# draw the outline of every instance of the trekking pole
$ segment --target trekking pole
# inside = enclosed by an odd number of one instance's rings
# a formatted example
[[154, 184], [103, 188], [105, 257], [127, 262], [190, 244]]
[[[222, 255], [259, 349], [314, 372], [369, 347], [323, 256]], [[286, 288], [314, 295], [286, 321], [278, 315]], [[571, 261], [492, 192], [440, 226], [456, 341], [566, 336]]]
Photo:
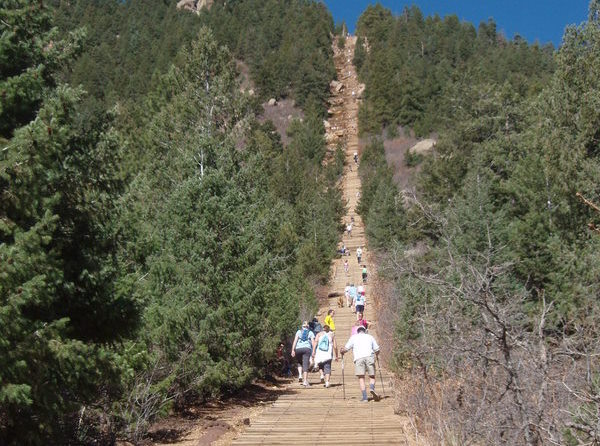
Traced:
[[344, 370], [344, 354], [342, 354], [342, 378], [343, 396], [344, 401], [345, 399], [345, 387]]
[[385, 388], [383, 380], [382, 373], [381, 369], [378, 355], [376, 355], [377, 361], [377, 366], [379, 370], [381, 383], [383, 392], [384, 399], [385, 397]]

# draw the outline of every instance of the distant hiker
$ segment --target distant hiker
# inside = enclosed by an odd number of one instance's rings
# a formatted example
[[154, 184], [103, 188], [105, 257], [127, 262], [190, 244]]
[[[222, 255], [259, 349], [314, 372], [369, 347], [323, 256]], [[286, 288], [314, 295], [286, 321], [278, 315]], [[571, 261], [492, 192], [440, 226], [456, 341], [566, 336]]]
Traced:
[[355, 164], [358, 165], [358, 153], [356, 152], [355, 151], [353, 156]]
[[341, 256], [348, 255], [349, 257], [350, 253], [350, 250], [343, 245], [342, 246], [342, 247], [337, 250], [337, 253], [341, 255]]
[[361, 263], [362, 255], [363, 252], [361, 247], [359, 246], [356, 251], [357, 261], [359, 265]]
[[351, 300], [351, 305], [354, 306], [357, 295], [357, 289], [354, 285], [354, 283], [351, 283], [349, 291], [350, 296]]
[[356, 196], [357, 199], [360, 199], [361, 193], [360, 195], [360, 191], [357, 191]]
[[369, 377], [369, 382], [370, 392], [375, 401], [379, 401], [380, 397], [375, 391], [375, 356], [379, 354], [380, 349], [375, 339], [370, 335], [366, 333], [366, 329], [362, 325], [357, 328], [357, 334], [352, 336], [341, 351], [342, 355], [353, 349], [355, 369], [355, 374], [358, 378], [362, 396], [361, 402], [368, 402], [368, 400], [365, 383], [365, 372]]
[[358, 328], [359, 326], [363, 326], [364, 328], [368, 330], [369, 325], [367, 321], [364, 317], [363, 313], [357, 313], [358, 317], [358, 318], [351, 330], [351, 335], [357, 334]]
[[285, 347], [283, 343], [280, 343], [278, 348], [276, 352], [277, 358], [277, 362], [279, 363], [281, 376], [285, 376], [287, 377], [291, 376], [291, 371], [290, 367], [289, 362], [286, 356]]
[[316, 337], [313, 348], [312, 354], [315, 364], [318, 366], [322, 373], [321, 380], [325, 382], [325, 386], [327, 389], [330, 385], [331, 365], [333, 358], [333, 354], [335, 351], [335, 359], [338, 360], [338, 349], [334, 333], [330, 329], [329, 325], [325, 324], [323, 327], [323, 331]]
[[347, 259], [345, 259], [344, 262], [344, 270], [347, 275], [349, 271], [349, 264]]
[[346, 228], [348, 236], [351, 237], [352, 229], [352, 223], [349, 223]]
[[351, 307], [352, 303], [352, 298], [350, 292], [350, 285], [347, 281], [346, 286], [344, 292], [344, 294], [346, 298], [347, 307]]
[[363, 265], [362, 268], [362, 278], [363, 284], [366, 284], [367, 280], [367, 269], [366, 265]]
[[364, 296], [366, 294], [364, 285], [360, 284], [357, 288], [357, 293]]
[[335, 314], [335, 310], [329, 308], [327, 316], [325, 318], [324, 323], [329, 326], [329, 327], [332, 332], [335, 332], [335, 324], [333, 318], [333, 317]]
[[309, 324], [309, 329], [316, 335], [320, 332], [322, 331], [322, 326], [316, 317], [315, 316]]
[[356, 298], [355, 301], [355, 310], [357, 314], [357, 320], [358, 318], [358, 314], [363, 313], [365, 308], [366, 302], [366, 298], [364, 292], [362, 293], [358, 293]]
[[297, 357], [299, 380], [305, 387], [309, 387], [310, 385], [307, 380], [310, 360], [312, 355], [313, 343], [315, 336], [310, 330], [308, 321], [304, 321], [301, 329], [296, 332], [292, 347], [291, 357]]

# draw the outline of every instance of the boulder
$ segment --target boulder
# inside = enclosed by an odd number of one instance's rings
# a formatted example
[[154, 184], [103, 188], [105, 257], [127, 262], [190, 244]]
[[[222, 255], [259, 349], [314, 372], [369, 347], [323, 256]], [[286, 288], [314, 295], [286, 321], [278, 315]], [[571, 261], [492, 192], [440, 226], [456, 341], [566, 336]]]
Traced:
[[338, 93], [345, 87], [343, 83], [335, 80], [332, 80], [330, 84], [330, 87], [333, 92]]
[[361, 84], [363, 83], [359, 84], [357, 91], [357, 96], [358, 98], [362, 98], [363, 95], [366, 88], [365, 84]]
[[196, 11], [196, 5], [197, 1], [195, 0], [181, 0], [177, 3], [176, 7], [179, 9], [184, 9], [192, 11]]
[[199, 13], [202, 8], [210, 9], [215, 0], [180, 0], [176, 5], [178, 9], [183, 9]]
[[424, 155], [430, 153], [436, 145], [436, 141], [433, 139], [425, 139], [420, 141], [410, 148], [409, 151], [411, 154], [416, 155], [422, 154]]
[[276, 106], [277, 104], [277, 102], [275, 98], [271, 98], [270, 100], [269, 98], [268, 105], [271, 106]]
[[326, 133], [325, 139], [328, 144], [329, 144], [333, 143], [337, 141], [337, 138], [335, 134], [331, 133]]

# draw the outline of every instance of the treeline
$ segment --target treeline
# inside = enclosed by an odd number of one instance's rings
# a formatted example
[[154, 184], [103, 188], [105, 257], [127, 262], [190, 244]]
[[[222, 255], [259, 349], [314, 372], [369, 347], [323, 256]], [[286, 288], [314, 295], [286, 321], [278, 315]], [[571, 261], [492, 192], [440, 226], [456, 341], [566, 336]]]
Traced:
[[[0, 6], [2, 37], [0, 83], [3, 123], [0, 162], [0, 444], [112, 444], [117, 437], [140, 441], [153, 420], [189, 403], [233, 392], [265, 373], [279, 342], [291, 334], [300, 320], [312, 314], [316, 306], [312, 284], [327, 279], [330, 257], [334, 255], [343, 205], [336, 183], [343, 167], [339, 162], [324, 166], [325, 146], [319, 101], [305, 101], [304, 119], [290, 124], [290, 144], [283, 146], [272, 124], [257, 122], [254, 99], [240, 90], [234, 56], [197, 17], [186, 12], [147, 12], [137, 20], [124, 11], [142, 2], [89, 2], [91, 20], [113, 28], [104, 36], [91, 28], [57, 29], [56, 23], [72, 23], [44, 3], [15, 0]], [[86, 85], [92, 92], [63, 82], [106, 58], [115, 71], [105, 68], [104, 85]], [[152, 43], [154, 51], [173, 45], [173, 51], [150, 61], [127, 50], [138, 39]], [[163, 16], [162, 24], [197, 23], [183, 31], [143, 26], [144, 20]], [[289, 7], [326, 14], [321, 4], [289, 1]], [[331, 43], [330, 39], [310, 42], [314, 51], [327, 56]], [[127, 82], [119, 76], [125, 68], [144, 82]], [[96, 47], [106, 46], [106, 52], [86, 49], [86, 31]], [[319, 98], [320, 86], [309, 87], [307, 97]], [[70, 2], [71, 7], [82, 8], [86, 2]]]
[[[381, 250], [381, 276], [393, 286], [384, 298], [388, 313], [394, 313], [395, 335], [394, 365], [401, 378], [399, 408], [420, 420], [421, 431], [436, 442], [503, 444], [591, 444], [599, 438], [598, 423], [599, 288], [597, 259], [600, 243], [594, 228], [599, 215], [578, 196], [598, 202], [600, 96], [597, 72], [600, 67], [600, 5], [592, 0], [588, 22], [566, 30], [561, 47], [553, 54], [519, 40], [504, 41], [485, 23], [476, 34], [470, 25], [457, 23], [455, 19], [422, 18], [414, 8], [397, 17], [378, 7], [369, 9], [360, 20], [359, 35], [368, 42], [369, 54], [356, 53], [365, 60], [361, 72], [368, 82], [362, 116], [364, 128], [400, 123], [439, 132], [439, 141], [432, 154], [426, 157], [415, 179], [416, 189], [393, 194], [403, 207], [401, 212], [375, 200], [372, 190], [386, 187], [389, 174], [382, 147], [377, 141], [364, 150], [361, 172], [366, 189], [359, 206], [365, 214], [370, 237]], [[425, 37], [443, 29], [463, 30], [444, 43], [453, 53], [471, 41], [476, 59], [463, 60], [459, 53], [446, 83], [424, 94], [430, 76], [404, 78], [412, 62], [433, 49]], [[412, 100], [401, 103], [376, 93], [382, 81], [373, 81], [377, 64], [386, 66], [385, 43], [402, 33], [413, 43], [408, 65], [388, 72], [387, 79], [402, 79], [399, 97], [408, 99], [417, 79], [422, 109], [414, 108]], [[381, 220], [392, 214], [399, 222], [381, 238]], [[439, 68], [452, 66], [451, 60], [440, 59]], [[436, 66], [428, 65], [427, 72], [440, 73]], [[439, 111], [431, 112], [434, 104], [440, 105]], [[384, 210], [375, 213], [376, 204]]]
[[457, 105], [447, 100], [460, 94], [455, 90], [466, 84], [489, 83], [519, 95], [526, 95], [538, 92], [546, 83], [554, 67], [552, 46], [529, 45], [525, 40], [517, 36], [511, 41], [498, 33], [495, 22], [491, 19], [486, 23], [481, 23], [477, 29], [470, 23], [461, 21], [454, 15], [441, 18], [437, 15], [425, 17], [417, 6], [406, 8], [400, 16], [393, 16], [390, 11], [378, 4], [370, 7], [361, 15], [357, 25], [358, 38], [354, 62], [358, 68], [360, 80], [366, 84], [365, 101], [359, 113], [361, 132], [377, 132], [382, 127], [410, 126], [418, 135], [425, 135], [447, 124], [448, 115], [452, 116]]
[[199, 15], [177, 10], [172, 2], [159, 0], [149, 2], [142, 0], [73, 1], [67, 2], [54, 0], [56, 7], [56, 23], [63, 32], [82, 27], [87, 30], [87, 40], [81, 56], [64, 75], [64, 79], [75, 85], [82, 85], [93, 99], [101, 102], [104, 106], [141, 100], [148, 91], [160, 88], [161, 77], [178, 56], [181, 47], [195, 38], [198, 30], [203, 25], [211, 28], [218, 42], [228, 47], [234, 56], [249, 65], [252, 80], [261, 99], [292, 96], [300, 106], [312, 101], [325, 110], [329, 81], [336, 75], [332, 60], [332, 49], [328, 46], [333, 28], [332, 17], [323, 4], [306, 0], [261, 0], [215, 1], [210, 10], [204, 9]]

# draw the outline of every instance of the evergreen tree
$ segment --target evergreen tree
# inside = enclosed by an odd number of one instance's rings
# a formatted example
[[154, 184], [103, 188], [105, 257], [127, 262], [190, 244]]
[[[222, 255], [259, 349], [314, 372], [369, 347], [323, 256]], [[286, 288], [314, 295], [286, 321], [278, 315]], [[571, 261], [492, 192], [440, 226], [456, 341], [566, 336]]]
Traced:
[[77, 412], [81, 406], [96, 399], [101, 386], [114, 386], [118, 381], [118, 373], [111, 360], [111, 352], [103, 346], [133, 332], [136, 327], [136, 306], [129, 296], [120, 294], [113, 286], [115, 270], [112, 258], [115, 243], [110, 224], [115, 196], [120, 186], [115, 176], [118, 147], [108, 125], [93, 130], [83, 129], [78, 121], [78, 107], [82, 92], [61, 86], [45, 103], [32, 123], [16, 132], [0, 164], [0, 191], [2, 198], [0, 209], [0, 275], [2, 282], [0, 289], [0, 352], [3, 358], [0, 368], [0, 417], [3, 421], [0, 438], [4, 444], [46, 444], [68, 435], [69, 425], [65, 418]]
[[0, 7], [0, 138], [10, 138], [14, 130], [32, 120], [48, 88], [54, 85], [55, 72], [71, 60], [80, 47], [79, 42], [83, 35], [82, 31], [72, 32], [63, 39], [58, 39], [58, 33], [51, 23], [51, 10], [42, 2], [32, 2], [25, 0], [5, 0]]

